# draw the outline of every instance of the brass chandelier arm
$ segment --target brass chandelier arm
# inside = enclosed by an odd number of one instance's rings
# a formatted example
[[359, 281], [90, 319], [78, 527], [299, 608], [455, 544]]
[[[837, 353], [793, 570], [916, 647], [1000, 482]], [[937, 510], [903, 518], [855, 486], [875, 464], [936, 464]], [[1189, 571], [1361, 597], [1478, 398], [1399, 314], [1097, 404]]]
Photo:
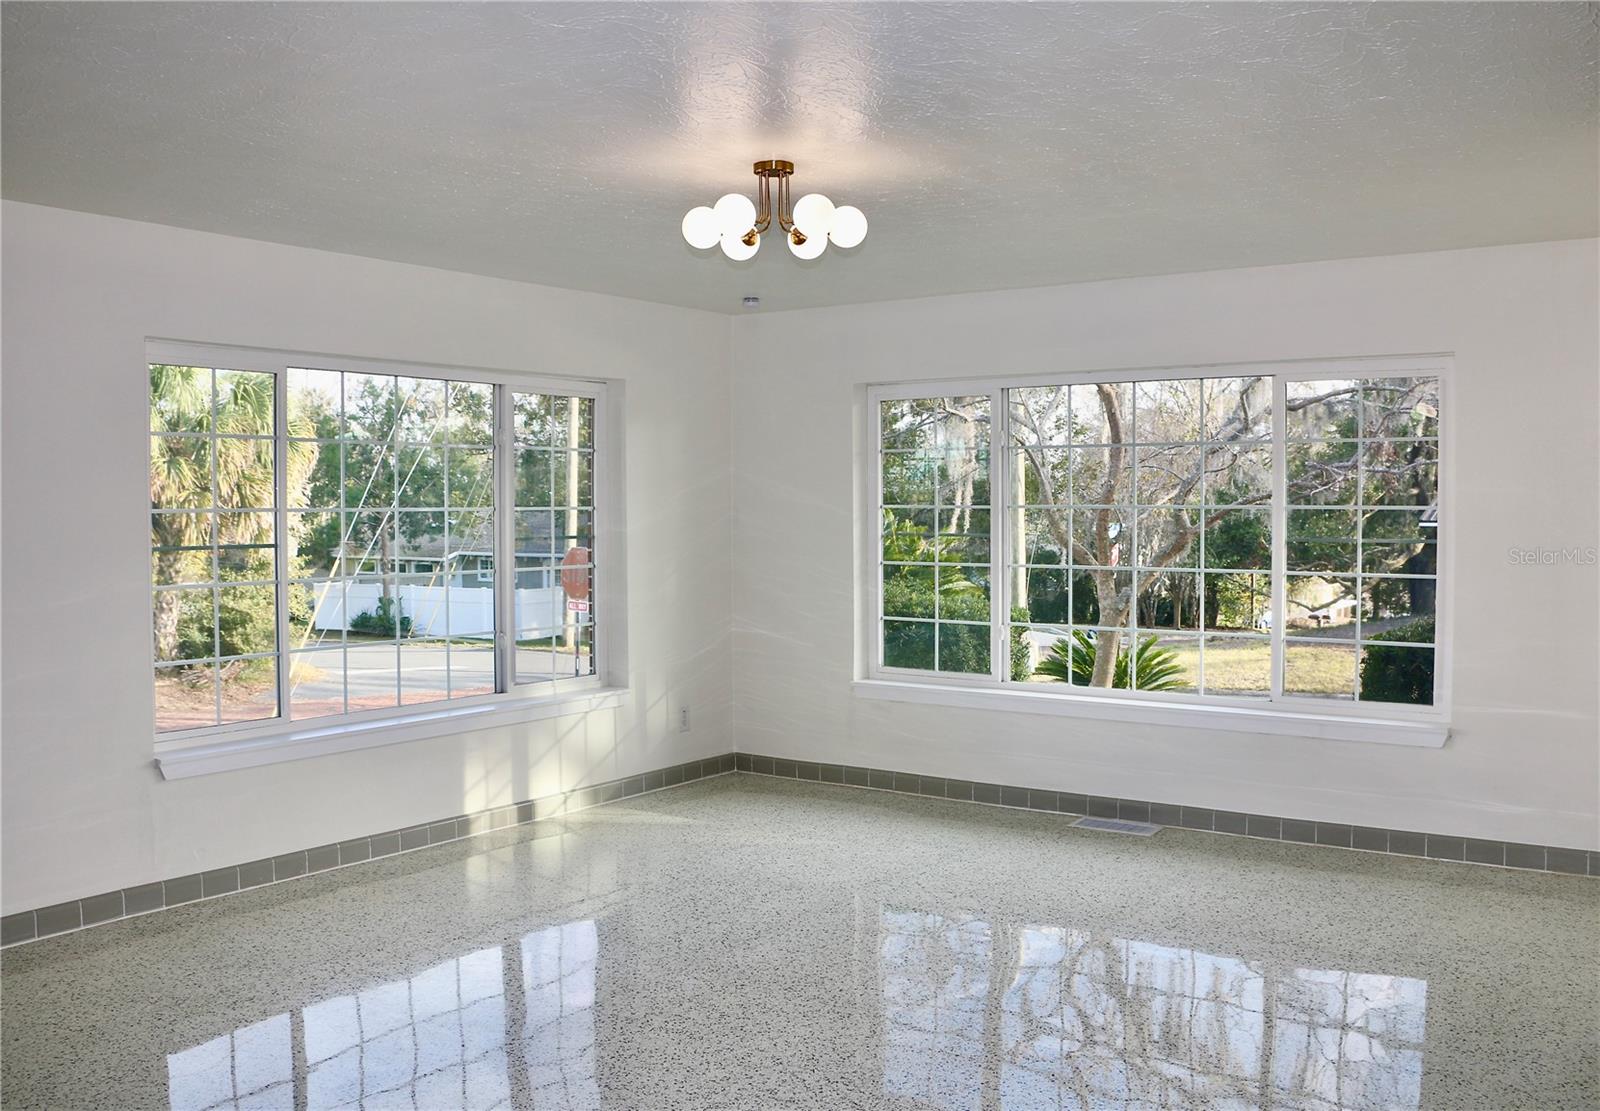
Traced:
[[[753, 228], [741, 240], [748, 246], [755, 246], [758, 236], [768, 231], [775, 215], [780, 229], [792, 238], [796, 245], [804, 243], [807, 238], [793, 226], [789, 184], [789, 179], [793, 172], [793, 164], [783, 160], [769, 160], [754, 164], [753, 170], [758, 178], [757, 220]], [[774, 209], [771, 182], [777, 179], [777, 203]]]

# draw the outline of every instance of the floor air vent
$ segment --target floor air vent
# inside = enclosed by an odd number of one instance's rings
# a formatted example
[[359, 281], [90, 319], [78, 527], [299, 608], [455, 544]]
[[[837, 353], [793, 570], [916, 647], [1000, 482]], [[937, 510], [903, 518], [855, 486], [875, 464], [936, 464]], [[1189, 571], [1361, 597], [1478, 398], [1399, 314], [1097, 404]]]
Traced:
[[1136, 821], [1086, 816], [1076, 820], [1072, 825], [1076, 827], [1109, 832], [1113, 832], [1145, 837], [1153, 835], [1163, 827], [1158, 825]]

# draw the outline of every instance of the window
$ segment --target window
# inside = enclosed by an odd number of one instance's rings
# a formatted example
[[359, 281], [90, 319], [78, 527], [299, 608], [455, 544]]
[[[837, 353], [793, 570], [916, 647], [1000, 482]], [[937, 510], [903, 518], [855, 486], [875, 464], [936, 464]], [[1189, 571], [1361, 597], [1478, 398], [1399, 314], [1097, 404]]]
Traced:
[[1219, 371], [1140, 373], [874, 390], [876, 636], [869, 677], [1004, 686], [1173, 701], [1331, 709], [1366, 703], [1432, 709], [1439, 705], [1436, 626], [1440, 568], [1440, 363], [1400, 360]]
[[317, 363], [253, 353], [153, 347], [150, 360], [152, 601], [157, 734], [173, 734], [349, 716], [382, 718], [425, 704], [543, 693], [564, 685], [596, 682], [594, 494], [598, 386], [543, 388], [539, 393], [476, 376]]

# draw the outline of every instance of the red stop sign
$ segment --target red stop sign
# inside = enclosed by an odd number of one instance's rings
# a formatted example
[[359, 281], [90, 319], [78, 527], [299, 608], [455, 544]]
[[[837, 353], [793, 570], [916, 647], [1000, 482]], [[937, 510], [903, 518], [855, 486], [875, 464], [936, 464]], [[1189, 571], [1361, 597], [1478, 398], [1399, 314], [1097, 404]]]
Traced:
[[569, 600], [579, 601], [587, 599], [590, 591], [589, 550], [583, 547], [574, 547], [567, 552], [562, 562], [561, 579], [563, 591]]

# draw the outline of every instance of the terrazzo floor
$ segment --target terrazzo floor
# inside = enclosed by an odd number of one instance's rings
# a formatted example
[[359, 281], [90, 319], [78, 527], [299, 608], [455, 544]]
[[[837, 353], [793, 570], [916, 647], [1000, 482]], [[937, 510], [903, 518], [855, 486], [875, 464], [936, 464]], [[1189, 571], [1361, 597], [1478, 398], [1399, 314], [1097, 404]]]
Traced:
[[3, 953], [3, 1104], [6, 1109], [279, 1108], [1037, 1108], [1551, 1109], [1600, 1107], [1600, 883], [1167, 829], [1150, 839], [1069, 829], [1062, 817], [741, 775], [729, 776], [549, 821], [23, 946]]

